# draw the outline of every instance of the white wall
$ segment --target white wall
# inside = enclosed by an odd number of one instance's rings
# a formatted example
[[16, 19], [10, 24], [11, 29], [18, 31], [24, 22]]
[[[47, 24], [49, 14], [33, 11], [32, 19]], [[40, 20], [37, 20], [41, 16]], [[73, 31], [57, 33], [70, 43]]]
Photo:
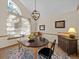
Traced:
[[6, 4], [7, 0], [0, 0], [0, 5], [1, 3], [0, 8], [0, 35], [2, 35], [6, 34], [6, 19], [8, 14], [7, 11], [7, 7], [6, 9], [7, 5], [7, 2]]
[[[79, 38], [79, 26], [78, 28], [79, 22], [78, 24], [79, 18], [79, 13], [76, 11], [73, 11], [59, 15], [55, 16], [54, 15], [49, 17], [49, 19], [47, 21], [45, 18], [45, 21], [43, 20], [44, 21], [40, 20], [39, 21], [38, 25], [43, 24], [47, 25], [46, 26], [45, 31], [41, 31], [43, 32], [52, 33], [53, 34], [57, 34], [59, 32], [67, 32], [70, 27], [72, 27], [76, 28], [77, 34]], [[57, 21], [58, 20], [65, 20], [65, 28], [55, 28], [55, 21]], [[55, 35], [46, 35], [45, 33], [45, 37], [46, 37], [51, 41], [53, 41], [53, 39], [57, 39], [57, 36]], [[40, 31], [39, 28], [38, 30]]]
[[[79, 17], [79, 13], [75, 11], [71, 11], [73, 12], [70, 12], [63, 14], [59, 16], [55, 16], [51, 17], [51, 19], [49, 23], [48, 22], [48, 26], [50, 23], [50, 26], [48, 30], [50, 33], [53, 33], [55, 34], [59, 32], [67, 32], [70, 27], [72, 27], [76, 28], [77, 34], [79, 38], [79, 32], [78, 28], [79, 30], [78, 25]], [[55, 21], [58, 20], [65, 20], [65, 28], [55, 28]], [[57, 39], [57, 36], [52, 36], [50, 39], [50, 40], [53, 39]], [[47, 31], [46, 30], [46, 32], [47, 32]], [[50, 31], [51, 31], [52, 32], [50, 32]]]
[[[6, 21], [9, 15], [8, 10], [8, 0], [0, 0], [0, 5], [1, 3], [0, 8], [0, 35], [4, 35], [7, 34], [6, 28], [7, 26], [6, 25], [7, 21]], [[21, 9], [22, 15], [23, 16], [27, 19], [30, 18], [30, 13], [31, 13], [28, 9], [23, 6], [25, 5], [21, 5], [23, 4], [18, 1], [20, 0], [13, 0], [14, 3], [18, 5], [17, 6]], [[33, 25], [34, 24], [33, 20], [29, 20], [31, 19], [28, 20], [32, 22], [30, 23]], [[34, 30], [35, 29], [31, 30], [34, 31]], [[32, 26], [32, 27], [33, 27], [34, 26]]]
[[[58, 32], [67, 32], [70, 26], [71, 28], [71, 26], [75, 27], [79, 35], [79, 29], [78, 31], [79, 27], [78, 28], [79, 23], [78, 25], [79, 17], [78, 18], [79, 14], [76, 9], [79, 4], [79, 0], [36, 0], [37, 3], [36, 4], [37, 9], [40, 13], [40, 17], [38, 21], [38, 25], [39, 26], [39, 25], [44, 24], [45, 24], [45, 31], [41, 31], [44, 32], [56, 34]], [[35, 6], [34, 5], [35, 1], [34, 3], [35, 0], [20, 0], [20, 1], [26, 8], [32, 12], [33, 11]], [[55, 28], [55, 21], [58, 20], [65, 20], [66, 26], [67, 27], [60, 29], [62, 28], [59, 29]], [[53, 41], [53, 39], [57, 39], [57, 36], [53, 35], [45, 35], [45, 37], [46, 37], [51, 41]], [[40, 31], [39, 28], [39, 27], [38, 27], [38, 31]]]
[[[8, 10], [8, 0], [0, 0], [0, 35], [6, 35], [7, 33], [6, 28], [7, 30], [6, 26], [7, 28], [6, 23], [7, 25], [7, 19], [9, 15]], [[16, 38], [15, 40], [7, 40], [8, 37], [0, 37], [0, 48], [3, 48], [8, 46], [13, 45], [17, 43], [17, 42]], [[23, 16], [27, 18], [28, 17], [29, 18], [30, 11], [29, 13], [28, 9], [24, 8], [24, 7], [19, 1], [15, 0], [12, 0], [16, 3], [14, 4], [18, 4], [17, 5], [21, 10]]]
[[[79, 23], [78, 25], [79, 17], [78, 18], [79, 14], [76, 10], [77, 5], [79, 4], [79, 0], [37, 0], [37, 9], [40, 13], [40, 17], [38, 21], [38, 25], [45, 24], [45, 31], [41, 31], [43, 32], [46, 32], [56, 34], [58, 32], [64, 32], [65, 31], [66, 32], [70, 26], [75, 26], [73, 27], [77, 28], [78, 33], [79, 35], [79, 29], [78, 31], [79, 27], [78, 28]], [[16, 3], [18, 3], [16, 4], [20, 7], [23, 14], [23, 16], [29, 17], [30, 19], [31, 15], [31, 14], [34, 9], [34, 0], [12, 0]], [[6, 34], [6, 20], [8, 16], [7, 7], [7, 0], [0, 0], [0, 4], [1, 4], [0, 7], [0, 12], [1, 10], [0, 15], [0, 32], [1, 30], [0, 34]], [[55, 21], [57, 20], [65, 20], [66, 24], [66, 27], [62, 29], [59, 29], [55, 28]], [[57, 39], [57, 37], [52, 35], [53, 36], [49, 35], [45, 35], [45, 37], [46, 37], [50, 40]], [[32, 25], [32, 27], [33, 31], [32, 29], [33, 32], [35, 29], [33, 29], [34, 28], [35, 25], [32, 19], [31, 18], [32, 23], [31, 21]], [[38, 31], [40, 31], [39, 29], [38, 27]], [[3, 4], [3, 6], [2, 8], [2, 6]]]

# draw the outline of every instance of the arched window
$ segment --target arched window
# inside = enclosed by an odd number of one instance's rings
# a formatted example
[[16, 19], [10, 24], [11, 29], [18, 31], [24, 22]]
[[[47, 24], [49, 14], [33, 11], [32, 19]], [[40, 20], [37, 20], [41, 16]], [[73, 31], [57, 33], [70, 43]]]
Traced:
[[30, 27], [30, 23], [28, 19], [21, 17], [19, 17], [23, 15], [22, 14], [20, 8], [18, 8], [18, 7], [12, 0], [8, 0], [8, 8], [9, 16], [7, 20], [7, 34], [12, 35], [20, 35], [21, 34], [26, 35], [30, 34], [31, 30]]

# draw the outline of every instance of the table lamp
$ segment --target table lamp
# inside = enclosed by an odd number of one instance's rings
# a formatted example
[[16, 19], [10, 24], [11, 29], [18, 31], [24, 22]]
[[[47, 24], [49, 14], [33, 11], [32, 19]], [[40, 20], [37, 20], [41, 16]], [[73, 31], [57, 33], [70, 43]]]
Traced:
[[70, 35], [68, 36], [71, 38], [75, 38], [76, 33], [76, 29], [74, 27], [70, 27], [68, 31]]

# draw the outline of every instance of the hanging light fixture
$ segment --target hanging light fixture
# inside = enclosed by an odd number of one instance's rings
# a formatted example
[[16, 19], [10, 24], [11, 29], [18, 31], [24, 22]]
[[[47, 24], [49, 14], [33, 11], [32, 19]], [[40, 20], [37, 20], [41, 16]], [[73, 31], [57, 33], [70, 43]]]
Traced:
[[40, 15], [40, 14], [36, 9], [36, 0], [35, 1], [35, 9], [32, 13], [32, 18], [36, 21], [39, 19]]

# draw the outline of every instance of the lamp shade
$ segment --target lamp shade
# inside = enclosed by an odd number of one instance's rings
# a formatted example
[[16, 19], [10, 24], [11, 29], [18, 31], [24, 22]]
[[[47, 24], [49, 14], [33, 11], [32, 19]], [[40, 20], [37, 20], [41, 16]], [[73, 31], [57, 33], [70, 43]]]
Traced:
[[76, 33], [76, 29], [74, 27], [70, 27], [68, 31], [69, 33], [74, 34]]

